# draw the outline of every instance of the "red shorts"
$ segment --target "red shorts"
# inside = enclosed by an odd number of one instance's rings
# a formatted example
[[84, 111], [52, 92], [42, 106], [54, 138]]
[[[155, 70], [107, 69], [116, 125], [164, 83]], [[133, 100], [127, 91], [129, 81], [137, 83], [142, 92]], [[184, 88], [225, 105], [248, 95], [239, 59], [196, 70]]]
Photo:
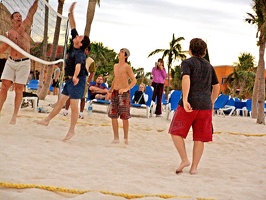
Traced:
[[212, 141], [212, 132], [213, 134], [212, 125], [212, 110], [194, 110], [191, 112], [186, 112], [183, 107], [179, 105], [170, 124], [169, 133], [173, 135], [177, 135], [182, 137], [185, 138], [187, 137], [190, 127], [192, 126], [193, 132], [193, 141], [198, 141], [207, 142]]
[[111, 118], [118, 118], [120, 115], [120, 119], [125, 120], [129, 119], [131, 117], [130, 114], [130, 95], [129, 91], [125, 92], [122, 94], [118, 94], [118, 90], [114, 90], [112, 93], [111, 100], [110, 108], [109, 109], [108, 116]]

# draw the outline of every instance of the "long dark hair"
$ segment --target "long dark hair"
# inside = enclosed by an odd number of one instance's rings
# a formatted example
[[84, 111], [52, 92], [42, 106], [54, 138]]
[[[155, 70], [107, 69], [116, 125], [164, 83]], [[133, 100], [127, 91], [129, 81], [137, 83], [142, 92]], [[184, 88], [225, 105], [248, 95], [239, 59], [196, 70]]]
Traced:
[[[159, 57], [158, 62], [162, 63], [162, 64], [164, 68], [164, 62], [162, 58], [160, 58]], [[158, 70], [158, 66], [157, 64], [157, 68]]]

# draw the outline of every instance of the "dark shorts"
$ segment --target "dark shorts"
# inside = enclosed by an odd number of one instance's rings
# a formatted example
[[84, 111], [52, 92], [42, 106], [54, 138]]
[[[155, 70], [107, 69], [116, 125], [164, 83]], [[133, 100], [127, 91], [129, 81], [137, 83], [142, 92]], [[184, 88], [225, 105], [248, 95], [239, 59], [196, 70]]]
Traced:
[[52, 87], [59, 88], [59, 81], [57, 81], [53, 80]]
[[110, 108], [108, 112], [108, 116], [111, 118], [118, 118], [120, 115], [120, 119], [125, 120], [129, 119], [131, 117], [130, 114], [130, 95], [129, 91], [122, 94], [118, 94], [118, 92], [119, 91], [115, 90], [112, 92], [111, 99]]
[[193, 132], [193, 139], [194, 141], [198, 141], [207, 142], [212, 141], [212, 110], [194, 110], [191, 112], [186, 112], [183, 107], [179, 105], [170, 124], [169, 133], [173, 135], [177, 135], [182, 137], [185, 138], [187, 137], [190, 127], [192, 126]]
[[82, 99], [84, 94], [84, 90], [86, 81], [86, 76], [77, 77], [79, 78], [79, 80], [78, 84], [74, 86], [74, 84], [71, 78], [65, 81], [65, 85], [63, 89], [62, 94], [69, 96], [70, 99]]

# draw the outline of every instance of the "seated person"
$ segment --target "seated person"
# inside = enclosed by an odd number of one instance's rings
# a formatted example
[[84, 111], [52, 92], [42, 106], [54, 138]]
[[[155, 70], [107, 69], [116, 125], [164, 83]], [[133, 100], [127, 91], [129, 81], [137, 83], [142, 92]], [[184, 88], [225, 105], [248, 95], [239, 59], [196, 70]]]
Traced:
[[146, 103], [148, 100], [148, 96], [149, 95], [145, 94], [146, 87], [145, 84], [141, 83], [139, 86], [139, 87], [138, 91], [135, 92], [133, 97], [132, 98], [132, 103], [139, 104], [146, 104]]
[[89, 89], [90, 94], [90, 98], [89, 98], [90, 100], [97, 99], [105, 99], [106, 95], [108, 92], [108, 90], [104, 82], [104, 80], [103, 75], [99, 75], [96, 80], [96, 83], [90, 84]]

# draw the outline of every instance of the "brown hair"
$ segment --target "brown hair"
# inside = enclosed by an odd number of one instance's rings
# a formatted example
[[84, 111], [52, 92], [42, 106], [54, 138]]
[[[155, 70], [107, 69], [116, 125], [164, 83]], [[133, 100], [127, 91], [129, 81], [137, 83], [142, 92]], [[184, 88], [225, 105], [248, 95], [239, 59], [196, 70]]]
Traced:
[[14, 15], [20, 12], [16, 11], [12, 13], [10, 17], [12, 20], [14, 16]]
[[193, 56], [203, 57], [206, 53], [207, 45], [202, 39], [198, 38], [195, 38], [191, 40], [190, 43], [189, 49], [190, 49]]
[[[164, 68], [164, 62], [162, 58], [160, 58], [159, 57], [158, 62], [162, 63], [162, 64]], [[158, 66], [157, 67], [158, 69]]]
[[105, 81], [105, 79], [103, 75], [104, 74], [99, 74], [97, 78], [102, 77], [103, 81]]

